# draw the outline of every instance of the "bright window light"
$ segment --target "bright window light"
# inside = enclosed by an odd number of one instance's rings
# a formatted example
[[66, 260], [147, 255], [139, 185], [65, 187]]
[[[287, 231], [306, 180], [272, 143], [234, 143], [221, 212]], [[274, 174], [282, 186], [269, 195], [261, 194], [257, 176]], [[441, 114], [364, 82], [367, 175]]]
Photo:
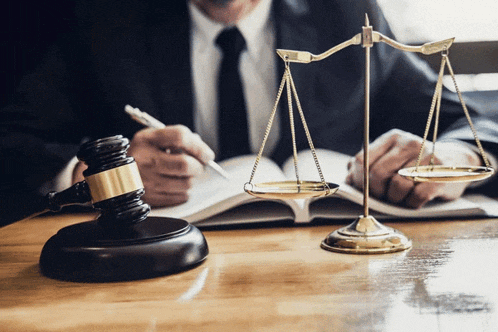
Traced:
[[[463, 74], [455, 75], [455, 77], [458, 87], [461, 92], [478, 91], [487, 91], [498, 90], [498, 73], [484, 73], [480, 74]], [[445, 75], [443, 78], [443, 83], [450, 91], [456, 92], [453, 81], [450, 75]]]
[[455, 42], [484, 41], [498, 40], [498, 0], [387, 0], [378, 0], [397, 40], [407, 43], [411, 43], [435, 41], [455, 37]]
[[[455, 43], [487, 41], [498, 41], [498, 0], [392, 0], [377, 0], [385, 15], [397, 40], [403, 43], [415, 45], [455, 37]], [[498, 74], [494, 73], [489, 74], [457, 75], [456, 79], [459, 88], [462, 92], [471, 91], [477, 91], [498, 90]], [[450, 90], [455, 91], [451, 78], [448, 76], [444, 78], [444, 83]]]

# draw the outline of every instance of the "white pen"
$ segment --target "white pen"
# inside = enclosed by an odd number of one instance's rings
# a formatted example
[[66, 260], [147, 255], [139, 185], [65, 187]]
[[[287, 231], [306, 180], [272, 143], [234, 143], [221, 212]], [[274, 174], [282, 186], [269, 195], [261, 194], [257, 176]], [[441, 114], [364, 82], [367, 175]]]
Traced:
[[[146, 113], [140, 110], [129, 105], [125, 105], [125, 112], [129, 114], [134, 120], [143, 125], [148, 127], [158, 129], [166, 127], [163, 123]], [[231, 178], [229, 174], [218, 164], [211, 159], [206, 165], [210, 167], [215, 171], [222, 176], [227, 179]]]

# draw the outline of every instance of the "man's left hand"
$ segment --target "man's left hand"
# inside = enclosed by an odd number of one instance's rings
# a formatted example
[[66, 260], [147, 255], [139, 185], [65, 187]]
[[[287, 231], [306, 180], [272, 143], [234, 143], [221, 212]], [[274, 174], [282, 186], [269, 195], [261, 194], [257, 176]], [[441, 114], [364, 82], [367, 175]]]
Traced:
[[[418, 208], [437, 197], [446, 200], [452, 200], [461, 196], [468, 185], [468, 182], [439, 183], [433, 182], [414, 182], [404, 178], [397, 173], [399, 169], [415, 166], [423, 140], [419, 137], [410, 133], [395, 129], [381, 136], [370, 145], [369, 154], [369, 181], [370, 194], [375, 197], [399, 204], [414, 208]], [[434, 164], [453, 166], [457, 165], [474, 166], [481, 166], [481, 158], [466, 144], [458, 142], [437, 142]], [[346, 182], [362, 189], [363, 185], [363, 151], [359, 151], [348, 164], [349, 171]], [[420, 165], [428, 165], [431, 157], [432, 149], [432, 142], [426, 142]]]

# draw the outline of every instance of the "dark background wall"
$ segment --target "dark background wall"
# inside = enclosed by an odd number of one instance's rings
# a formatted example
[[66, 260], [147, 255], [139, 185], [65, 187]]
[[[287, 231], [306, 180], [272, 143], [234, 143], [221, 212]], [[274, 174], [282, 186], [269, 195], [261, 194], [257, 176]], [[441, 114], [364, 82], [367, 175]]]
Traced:
[[28, 72], [33, 70], [40, 61], [48, 46], [54, 42], [58, 35], [71, 27], [71, 10], [73, 4], [71, 0], [52, 0], [46, 1], [8, 0], [2, 7], [0, 18], [0, 107], [10, 102], [13, 97], [21, 77]]

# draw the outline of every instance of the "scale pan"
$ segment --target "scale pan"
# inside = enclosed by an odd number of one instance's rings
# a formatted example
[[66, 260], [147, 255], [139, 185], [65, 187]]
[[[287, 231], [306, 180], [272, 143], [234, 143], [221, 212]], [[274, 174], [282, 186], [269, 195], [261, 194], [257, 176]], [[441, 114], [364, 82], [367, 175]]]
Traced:
[[471, 166], [451, 167], [439, 165], [435, 165], [431, 166], [422, 166], [405, 168], [398, 171], [398, 174], [413, 181], [422, 182], [466, 182], [482, 180], [491, 176], [494, 172], [494, 168], [479, 166]]
[[335, 193], [338, 189], [339, 185], [332, 183], [327, 183], [328, 189], [322, 182], [308, 181], [302, 181], [299, 183], [295, 181], [283, 181], [279, 182], [269, 182], [254, 184], [248, 183], [244, 186], [244, 190], [248, 193], [259, 198], [272, 199], [298, 199], [327, 196]]

